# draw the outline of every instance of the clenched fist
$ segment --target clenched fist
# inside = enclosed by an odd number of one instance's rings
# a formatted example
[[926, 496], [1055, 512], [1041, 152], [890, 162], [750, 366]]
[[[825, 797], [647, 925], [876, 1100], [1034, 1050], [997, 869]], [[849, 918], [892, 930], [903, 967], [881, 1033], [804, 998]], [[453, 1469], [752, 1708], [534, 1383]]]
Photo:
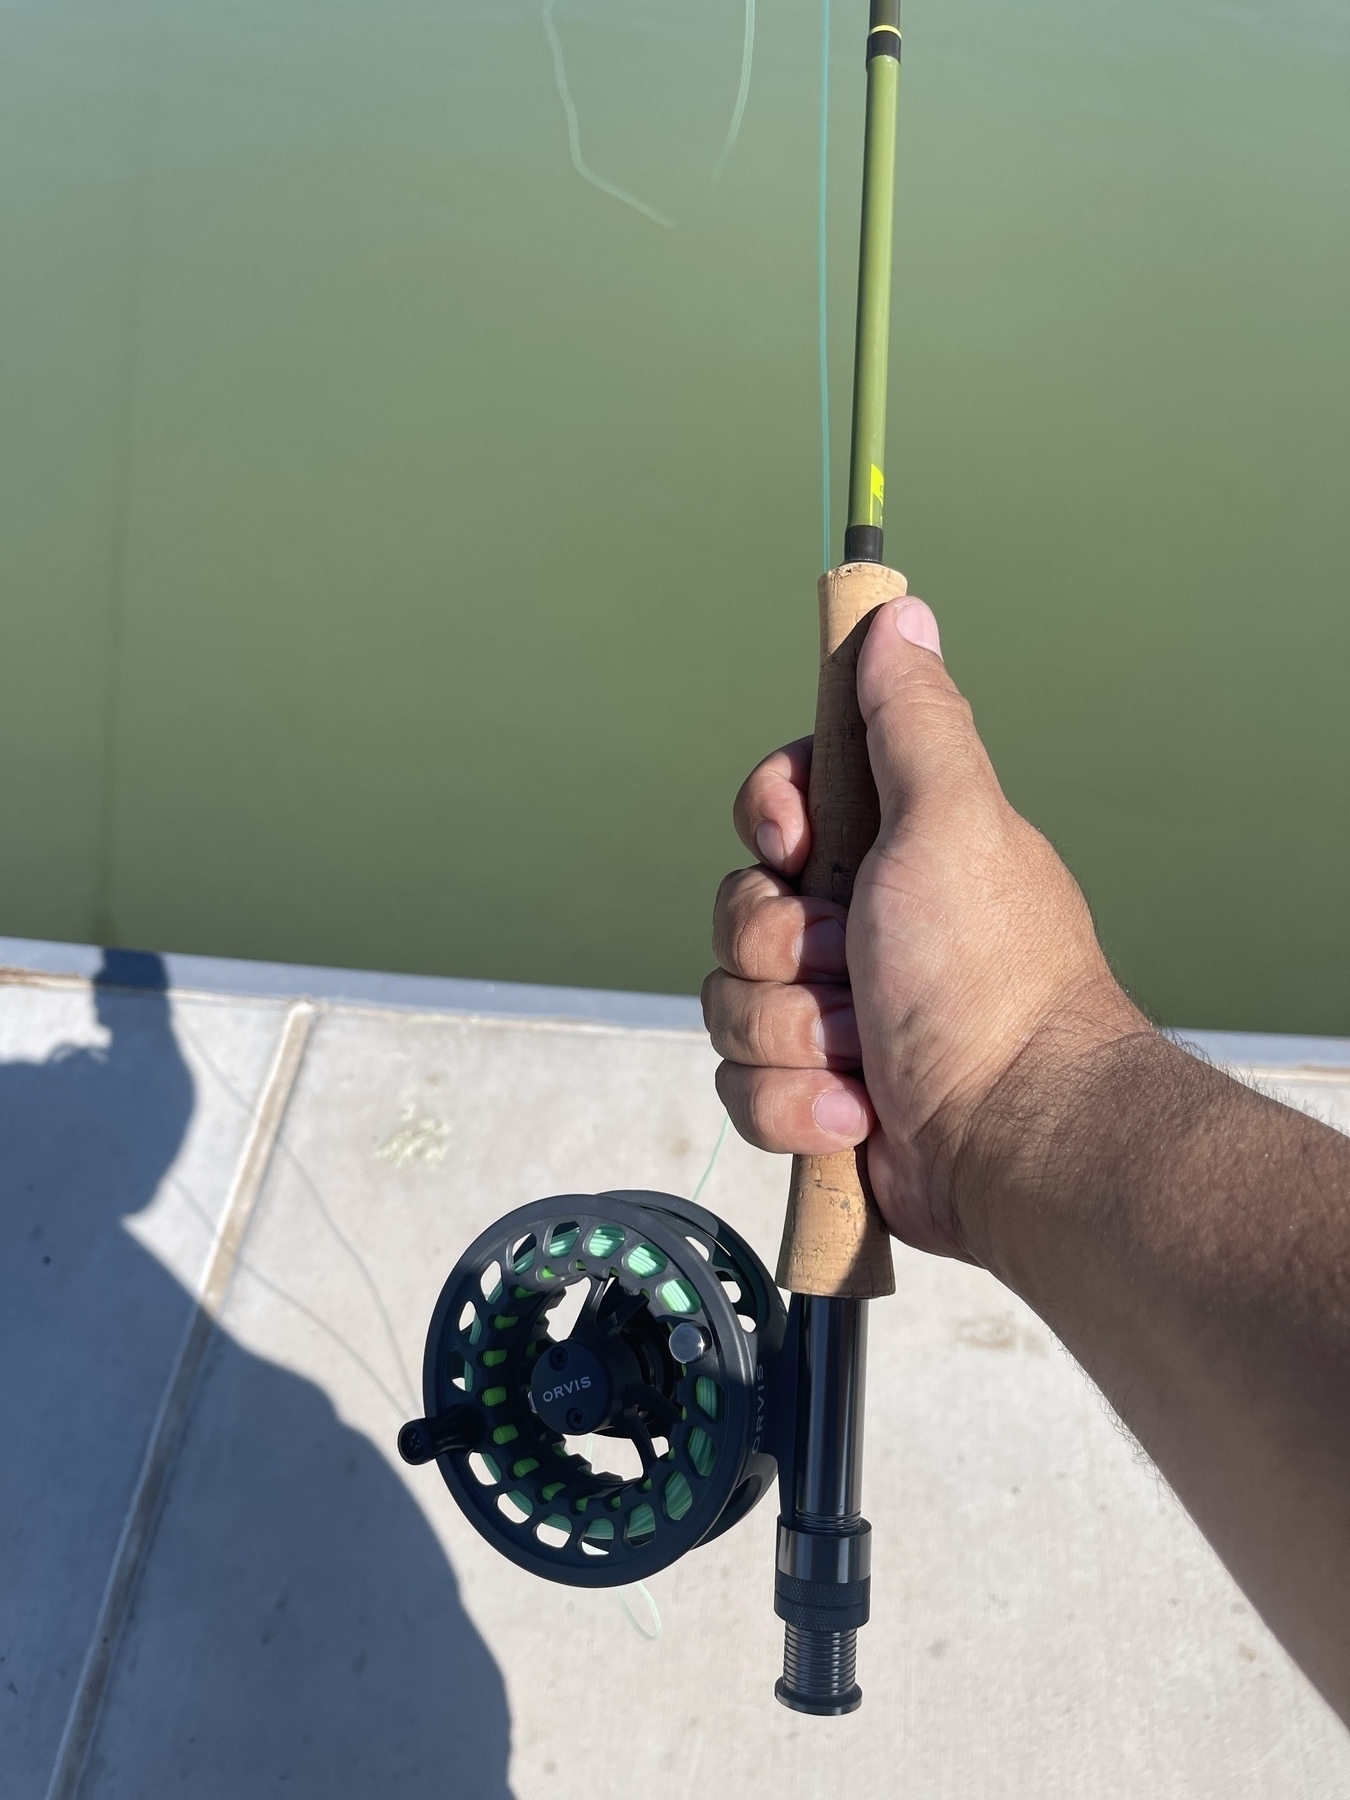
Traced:
[[714, 949], [719, 965], [703, 985], [704, 1018], [723, 1062], [717, 1085], [738, 1131], [762, 1149], [806, 1153], [836, 1152], [868, 1138], [869, 1169], [881, 1212], [896, 1235], [915, 1247], [984, 1262], [989, 1254], [972, 1172], [981, 1154], [981, 1125], [1011, 1097], [1020, 1066], [1056, 1058], [1076, 1058], [1095, 1045], [1150, 1028], [1111, 976], [1079, 889], [1051, 847], [1006, 801], [965, 702], [942, 663], [936, 620], [922, 600], [903, 597], [876, 612], [858, 663], [858, 693], [880, 805], [880, 834], [859, 872], [851, 908], [797, 895], [792, 879], [806, 861], [810, 840], [806, 801], [811, 752], [809, 738], [773, 753], [751, 773], [734, 803], [737, 832], [761, 861], [724, 879], [714, 909]]

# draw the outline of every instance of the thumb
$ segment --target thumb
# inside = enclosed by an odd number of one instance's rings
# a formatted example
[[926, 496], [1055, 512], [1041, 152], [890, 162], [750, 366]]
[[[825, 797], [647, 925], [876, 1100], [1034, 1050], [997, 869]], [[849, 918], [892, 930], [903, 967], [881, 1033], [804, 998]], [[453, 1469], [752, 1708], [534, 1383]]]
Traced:
[[857, 697], [867, 731], [869, 755], [880, 802], [883, 828], [926, 800], [970, 795], [972, 784], [998, 784], [975, 728], [970, 707], [950, 677], [941, 658], [938, 622], [925, 602], [911, 596], [887, 602], [874, 615], [857, 663]]

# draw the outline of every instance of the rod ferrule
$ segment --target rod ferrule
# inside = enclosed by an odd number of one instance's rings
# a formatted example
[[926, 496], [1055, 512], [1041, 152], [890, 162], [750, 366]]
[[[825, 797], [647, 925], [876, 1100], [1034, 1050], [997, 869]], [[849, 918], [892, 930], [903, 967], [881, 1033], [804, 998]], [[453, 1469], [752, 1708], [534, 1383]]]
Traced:
[[849, 525], [845, 530], [843, 562], [870, 562], [879, 564], [883, 562], [883, 531], [880, 526], [864, 525]]

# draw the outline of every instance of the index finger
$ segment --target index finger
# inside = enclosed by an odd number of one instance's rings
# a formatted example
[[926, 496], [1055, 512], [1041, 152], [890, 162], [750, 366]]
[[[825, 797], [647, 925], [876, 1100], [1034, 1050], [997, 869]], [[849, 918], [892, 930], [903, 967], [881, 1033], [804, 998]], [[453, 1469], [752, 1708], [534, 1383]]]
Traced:
[[778, 750], [759, 763], [740, 788], [733, 805], [733, 823], [742, 842], [765, 865], [787, 875], [796, 875], [805, 863], [811, 842], [807, 810], [807, 788], [810, 774], [813, 739], [808, 735]]

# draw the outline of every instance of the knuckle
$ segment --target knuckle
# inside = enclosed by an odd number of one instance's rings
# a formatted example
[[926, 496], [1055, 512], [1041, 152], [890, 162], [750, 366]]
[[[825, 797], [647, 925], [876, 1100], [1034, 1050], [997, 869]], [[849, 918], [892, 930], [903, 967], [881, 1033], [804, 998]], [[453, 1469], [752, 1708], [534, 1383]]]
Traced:
[[765, 792], [772, 779], [770, 764], [773, 759], [766, 759], [754, 768], [738, 789], [732, 808], [733, 821], [742, 839], [748, 840], [763, 809]]
[[719, 1065], [715, 1078], [716, 1090], [738, 1134], [744, 1139], [759, 1148], [767, 1148], [760, 1133], [758, 1122], [758, 1108], [750, 1071], [731, 1061], [724, 1061]]
[[719, 1067], [716, 1078], [717, 1091], [739, 1135], [756, 1147], [771, 1152], [781, 1151], [786, 1145], [782, 1130], [784, 1110], [784, 1078], [774, 1073], [752, 1069], [731, 1061], [724, 1061]]
[[807, 736], [776, 749], [758, 763], [739, 786], [732, 807], [733, 822], [743, 841], [750, 843], [754, 829], [768, 806], [774, 790], [785, 785], [803, 791], [809, 772], [813, 739]]
[[746, 885], [748, 877], [752, 877], [756, 872], [752, 869], [741, 868], [728, 872], [720, 881], [714, 903], [715, 915], [730, 912], [735, 906]]
[[720, 884], [713, 911], [713, 947], [716, 960], [725, 969], [738, 973], [740, 965], [739, 945], [745, 922], [748, 890], [754, 885], [755, 869], [742, 869], [729, 873]]
[[783, 967], [784, 957], [779, 943], [784, 915], [779, 882], [758, 870], [743, 871], [750, 878], [729, 892], [715, 919], [715, 940], [717, 959], [726, 970], [749, 979], [776, 979], [789, 971]]
[[883, 701], [879, 711], [886, 712], [898, 705], [912, 715], [913, 709], [923, 708], [928, 729], [949, 731], [954, 735], [966, 736], [974, 731], [973, 710], [965, 696], [939, 671], [926, 666], [907, 668], [897, 683], [894, 692]]
[[738, 1062], [745, 1060], [738, 1054], [740, 1037], [736, 1023], [738, 984], [721, 970], [712, 972], [705, 981], [701, 997], [705, 1023], [713, 1048], [721, 1055], [732, 1057]]
[[739, 972], [751, 979], [762, 979], [771, 971], [772, 959], [766, 953], [766, 923], [762, 906], [755, 906], [746, 910], [740, 919], [735, 944], [735, 954]]
[[777, 990], [776, 1002], [763, 1023], [766, 1060], [797, 1069], [817, 1067], [823, 1060], [814, 1037], [814, 1025], [818, 1010], [816, 998], [806, 986], [788, 985]]
[[764, 1148], [776, 1148], [782, 1144], [783, 1080], [768, 1074], [750, 1084], [748, 1094], [750, 1119], [757, 1140]]
[[704, 982], [703, 997], [704, 1019], [715, 1051], [742, 1067], [755, 1070], [797, 1066], [801, 1059], [790, 1051], [791, 1027], [785, 1027], [785, 1017], [792, 1011], [792, 990], [772, 984], [753, 983], [717, 971]]
[[743, 1128], [744, 1115], [738, 1066], [724, 1059], [715, 1072], [714, 1083], [718, 1096], [739, 1130]]
[[778, 1060], [773, 1051], [773, 1033], [769, 1015], [773, 1009], [771, 997], [765, 995], [755, 997], [743, 1022], [741, 1036], [745, 1060], [756, 1067], [772, 1067]]
[[711, 1033], [714, 1029], [716, 985], [722, 970], [710, 971], [703, 981], [700, 990], [700, 1001], [705, 1028]]

